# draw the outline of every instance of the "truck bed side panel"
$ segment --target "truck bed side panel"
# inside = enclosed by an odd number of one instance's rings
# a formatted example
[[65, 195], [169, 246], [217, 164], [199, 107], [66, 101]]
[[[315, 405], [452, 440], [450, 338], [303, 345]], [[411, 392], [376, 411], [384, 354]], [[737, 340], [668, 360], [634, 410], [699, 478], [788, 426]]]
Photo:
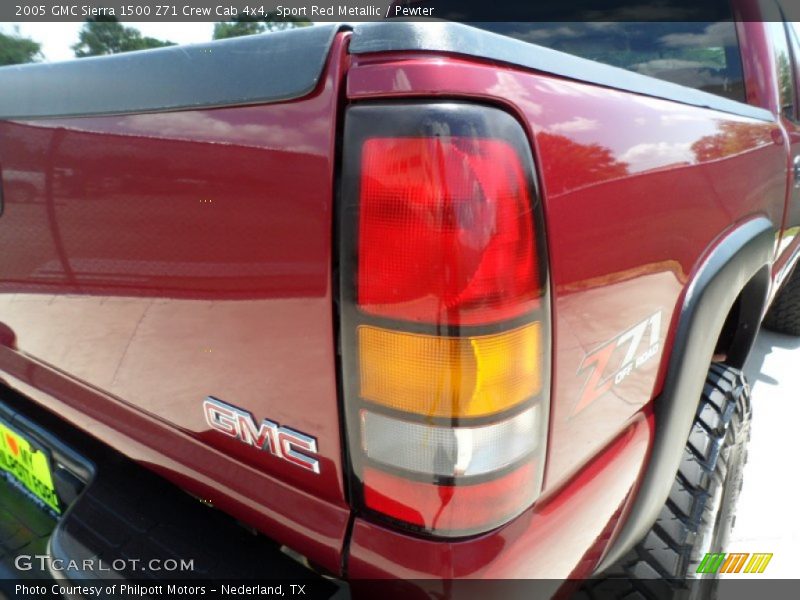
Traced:
[[[396, 98], [467, 99], [506, 107], [527, 129], [534, 149], [545, 212], [553, 297], [554, 353], [549, 446], [544, 494], [527, 515], [547, 514], [548, 502], [584, 473], [589, 461], [620, 435], [641, 410], [648, 411], [662, 387], [666, 351], [687, 282], [721, 234], [736, 224], [757, 215], [767, 216], [779, 232], [784, 207], [786, 150], [776, 122], [750, 116], [751, 108], [744, 106], [741, 114], [713, 110], [662, 98], [618, 90], [543, 73], [445, 56], [388, 54], [360, 55], [347, 77], [350, 100], [364, 102]], [[353, 550], [375, 562], [378, 548], [359, 535], [357, 526]], [[498, 558], [497, 577], [525, 577], [530, 572]], [[578, 556], [549, 557], [560, 565], [549, 573], [579, 570]], [[381, 565], [406, 560], [395, 543], [385, 543]], [[466, 557], [454, 552], [446, 567], [460, 574], [470, 570]], [[602, 510], [623, 511], [626, 495], [606, 496]], [[630, 469], [616, 473], [634, 486], [639, 472]], [[502, 545], [503, 530], [487, 537]]]
[[[0, 320], [6, 333], [0, 353], [0, 367], [9, 383], [36, 397], [111, 445], [152, 465], [198, 494], [278, 537], [291, 534], [295, 548], [335, 571], [349, 511], [344, 498], [332, 314], [331, 275], [332, 196], [337, 102], [343, 37], [336, 39], [326, 73], [317, 89], [304, 99], [274, 104], [211, 109], [0, 122], [0, 158], [5, 186], [5, 212], [0, 219]], [[319, 475], [208, 427], [202, 405], [209, 394], [252, 414], [256, 428], [264, 418], [316, 438]], [[253, 72], [251, 77], [270, 77], [269, 73]]]

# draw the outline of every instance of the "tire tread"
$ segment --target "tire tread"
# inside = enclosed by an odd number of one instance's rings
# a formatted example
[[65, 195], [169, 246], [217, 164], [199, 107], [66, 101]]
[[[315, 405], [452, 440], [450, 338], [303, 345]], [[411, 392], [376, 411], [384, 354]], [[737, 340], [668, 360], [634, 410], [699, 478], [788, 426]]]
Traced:
[[794, 336], [800, 336], [800, 268], [795, 268], [788, 281], [781, 287], [764, 319], [763, 324], [766, 328], [776, 332]]
[[686, 579], [694, 574], [693, 553], [695, 539], [699, 532], [715, 523], [716, 509], [707, 503], [714, 485], [725, 481], [731, 444], [742, 441], [740, 436], [748, 437], [750, 414], [749, 388], [741, 371], [715, 362], [711, 367], [679, 469], [666, 503], [648, 535], [613, 567], [595, 579], [586, 582], [583, 589], [592, 600], [635, 598], [654, 600], [673, 596], [687, 588]]

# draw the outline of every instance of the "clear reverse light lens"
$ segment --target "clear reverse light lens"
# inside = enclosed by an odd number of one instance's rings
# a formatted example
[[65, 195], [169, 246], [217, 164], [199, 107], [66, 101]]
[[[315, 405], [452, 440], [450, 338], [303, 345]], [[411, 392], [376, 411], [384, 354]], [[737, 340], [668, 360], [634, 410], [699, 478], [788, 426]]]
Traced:
[[445, 477], [466, 477], [486, 474], [502, 469], [536, 450], [538, 436], [538, 406], [534, 406], [511, 418], [494, 424], [472, 427], [442, 427], [404, 421], [365, 410], [361, 412], [362, 426], [362, 441], [366, 455], [373, 461], [409, 471]]

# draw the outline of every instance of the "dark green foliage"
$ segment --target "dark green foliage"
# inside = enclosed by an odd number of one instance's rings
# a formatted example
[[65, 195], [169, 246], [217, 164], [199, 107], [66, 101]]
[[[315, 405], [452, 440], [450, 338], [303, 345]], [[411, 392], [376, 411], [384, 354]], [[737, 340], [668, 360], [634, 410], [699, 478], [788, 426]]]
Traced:
[[213, 39], [216, 40], [256, 34], [293, 28], [310, 26], [311, 22], [305, 19], [283, 18], [269, 14], [262, 18], [244, 15], [241, 15], [227, 22], [219, 22], [214, 25]]
[[77, 57], [99, 56], [174, 45], [174, 43], [143, 36], [137, 29], [124, 26], [113, 17], [88, 18], [79, 33], [79, 41], [71, 47]]
[[11, 35], [0, 33], [0, 65], [9, 65], [20, 64], [37, 61], [41, 58], [41, 45], [33, 40], [21, 36], [17, 32]]

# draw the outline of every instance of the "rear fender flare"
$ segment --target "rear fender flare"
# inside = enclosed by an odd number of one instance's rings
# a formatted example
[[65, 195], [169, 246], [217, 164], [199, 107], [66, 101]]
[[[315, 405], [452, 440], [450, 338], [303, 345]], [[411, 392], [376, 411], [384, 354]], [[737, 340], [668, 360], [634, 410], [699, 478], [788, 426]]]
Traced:
[[662, 392], [654, 401], [655, 429], [651, 455], [627, 517], [609, 546], [596, 572], [603, 571], [612, 565], [644, 537], [655, 521], [669, 494], [692, 424], [715, 348], [727, 316], [737, 299], [741, 296], [737, 333], [734, 337], [732, 356], [735, 362], [743, 364], [754, 340], [766, 304], [774, 249], [775, 229], [772, 222], [765, 217], [758, 217], [739, 224], [724, 233], [695, 271], [686, 289], [680, 309]]

